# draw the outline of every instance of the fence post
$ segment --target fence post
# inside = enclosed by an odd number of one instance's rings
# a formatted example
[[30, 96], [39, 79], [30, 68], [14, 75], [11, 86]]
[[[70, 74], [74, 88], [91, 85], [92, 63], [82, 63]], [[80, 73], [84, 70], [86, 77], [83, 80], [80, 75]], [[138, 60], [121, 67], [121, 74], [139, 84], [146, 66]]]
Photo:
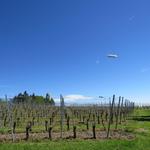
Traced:
[[86, 124], [87, 130], [89, 130], [89, 120], [88, 118]]
[[120, 112], [120, 119], [119, 124], [123, 123], [122, 122], [122, 117], [123, 109], [124, 97], [122, 97], [121, 105]]
[[52, 140], [52, 128], [51, 126], [48, 130], [49, 134], [49, 139]]
[[64, 115], [64, 99], [62, 95], [60, 95], [60, 109], [61, 121], [60, 119], [61, 132], [60, 136], [62, 139], [63, 135], [63, 129]]
[[16, 123], [17, 122], [14, 122], [13, 125], [13, 132], [15, 135]]
[[31, 131], [31, 122], [29, 122], [26, 127], [26, 140], [30, 139], [29, 138], [29, 131]]
[[108, 127], [107, 134], [107, 138], [109, 138], [110, 129], [110, 125], [113, 117], [113, 108], [115, 100], [115, 95], [113, 95], [113, 99], [111, 104], [110, 105], [110, 111], [109, 118]]
[[93, 138], [96, 139], [96, 134], [95, 127], [96, 127], [94, 122], [93, 127]]
[[116, 120], [116, 124], [115, 129], [117, 129], [118, 125], [118, 119], [120, 112], [120, 107], [121, 97], [120, 95], [119, 100], [117, 109]]
[[67, 120], [67, 129], [69, 132], [70, 128], [70, 117], [68, 115]]
[[73, 126], [73, 136], [75, 140], [76, 137], [76, 126]]
[[46, 119], [45, 124], [45, 131], [48, 131], [48, 121]]

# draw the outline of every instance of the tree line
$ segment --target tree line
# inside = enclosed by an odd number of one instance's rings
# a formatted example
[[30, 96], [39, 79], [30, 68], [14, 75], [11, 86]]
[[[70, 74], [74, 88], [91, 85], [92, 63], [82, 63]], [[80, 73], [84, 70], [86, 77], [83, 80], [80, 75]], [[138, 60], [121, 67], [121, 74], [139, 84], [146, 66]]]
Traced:
[[47, 94], [45, 96], [35, 95], [35, 93], [31, 94], [31, 95], [27, 93], [27, 91], [22, 92], [24, 93], [20, 93], [12, 99], [12, 102], [17, 103], [35, 103], [44, 104], [45, 103], [46, 104], [55, 105], [55, 101], [54, 100], [50, 95], [49, 93], [45, 93]]

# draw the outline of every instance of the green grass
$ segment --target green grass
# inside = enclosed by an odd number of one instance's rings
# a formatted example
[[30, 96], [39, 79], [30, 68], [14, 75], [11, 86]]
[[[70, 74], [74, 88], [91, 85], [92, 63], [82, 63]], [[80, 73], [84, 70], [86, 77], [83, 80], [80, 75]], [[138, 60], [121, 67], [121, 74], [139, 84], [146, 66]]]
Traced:
[[25, 142], [14, 144], [9, 143], [5, 144], [0, 144], [0, 149], [3, 150], [54, 150], [52, 149], [59, 150], [81, 150], [85, 149], [90, 150], [99, 150], [97, 149], [104, 150], [150, 150], [150, 137], [149, 139], [146, 135], [140, 134], [142, 135], [138, 135], [138, 136], [135, 140], [131, 141], [125, 140], [94, 140], [74, 140], [56, 141], [47, 141], [35, 143], [25, 143]]
[[[62, 140], [52, 141], [46, 140], [34, 142], [28, 141], [30, 142], [21, 141], [23, 142], [17, 143], [0, 143], [0, 150], [150, 150], [150, 122], [146, 121], [137, 121], [129, 120], [127, 124], [118, 127], [121, 128], [122, 128], [129, 132], [133, 133], [135, 135], [135, 139], [131, 140], [112, 140], [114, 139], [106, 140], [82, 140], [78, 139], [74, 140]], [[150, 110], [148, 109], [137, 109], [136, 111], [135, 109], [134, 115], [143, 116], [150, 115]]]
[[134, 115], [137, 116], [150, 116], [150, 109], [144, 109], [138, 108], [140, 109], [136, 109], [134, 112]]

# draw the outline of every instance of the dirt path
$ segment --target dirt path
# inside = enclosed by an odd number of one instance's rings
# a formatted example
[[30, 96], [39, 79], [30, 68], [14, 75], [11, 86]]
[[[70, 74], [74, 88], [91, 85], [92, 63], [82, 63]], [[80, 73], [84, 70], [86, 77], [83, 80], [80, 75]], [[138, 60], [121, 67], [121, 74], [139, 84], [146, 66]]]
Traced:
[[[112, 131], [110, 135], [110, 139], [120, 139], [131, 140], [135, 138], [135, 136], [133, 134], [125, 132], [117, 131]], [[48, 133], [30, 133], [29, 136], [29, 140], [34, 141], [48, 139]], [[93, 135], [92, 131], [85, 131], [87, 132], [83, 131], [85, 132], [77, 132], [77, 139], [92, 139]], [[10, 134], [0, 134], [0, 142], [12, 141], [12, 135]], [[15, 141], [21, 141], [25, 140], [26, 134], [24, 133], [16, 133], [15, 136]], [[104, 131], [97, 131], [96, 134], [96, 139], [104, 139], [102, 140], [106, 139], [106, 132]], [[73, 134], [70, 130], [69, 132], [64, 132], [63, 135], [63, 139], [73, 139]], [[60, 133], [52, 133], [52, 138], [53, 140], [57, 140], [60, 139]]]

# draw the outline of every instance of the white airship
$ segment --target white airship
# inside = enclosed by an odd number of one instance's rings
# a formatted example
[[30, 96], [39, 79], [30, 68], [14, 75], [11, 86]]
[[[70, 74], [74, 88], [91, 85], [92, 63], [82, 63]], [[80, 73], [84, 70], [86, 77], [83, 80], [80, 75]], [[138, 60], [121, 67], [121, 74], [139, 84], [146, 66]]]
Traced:
[[116, 54], [108, 54], [107, 57], [110, 58], [118, 58], [118, 55]]
[[99, 96], [99, 98], [105, 98], [103, 96]]

